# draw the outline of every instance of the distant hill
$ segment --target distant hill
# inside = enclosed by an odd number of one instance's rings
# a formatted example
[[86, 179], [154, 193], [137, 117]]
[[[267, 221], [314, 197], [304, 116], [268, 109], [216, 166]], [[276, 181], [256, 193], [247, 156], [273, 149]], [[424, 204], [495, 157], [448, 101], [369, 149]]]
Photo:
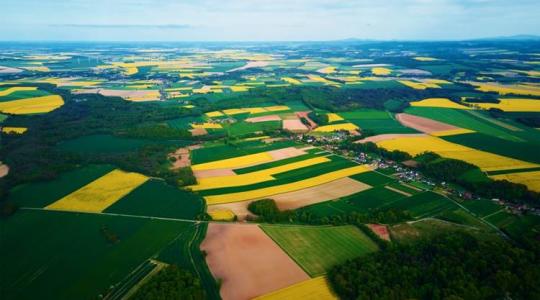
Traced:
[[484, 40], [497, 41], [540, 41], [540, 36], [536, 35], [514, 35], [510, 36], [491, 37], [476, 39], [474, 40], [479, 40], [486, 41]]

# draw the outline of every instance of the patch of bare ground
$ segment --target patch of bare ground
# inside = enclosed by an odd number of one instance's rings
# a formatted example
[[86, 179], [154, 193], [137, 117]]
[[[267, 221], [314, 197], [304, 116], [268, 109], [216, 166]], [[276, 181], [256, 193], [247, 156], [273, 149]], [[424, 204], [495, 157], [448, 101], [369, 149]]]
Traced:
[[232, 69], [227, 71], [228, 72], [233, 72], [247, 69], [254, 68], [263, 67], [268, 66], [269, 62], [267, 61], [249, 61], [251, 62], [247, 62], [244, 66]]
[[248, 209], [248, 205], [253, 201], [245, 201], [241, 202], [225, 203], [223, 204], [209, 205], [207, 209], [208, 212], [211, 212], [223, 210], [227, 210], [227, 209], [231, 211], [237, 216], [237, 220], [240, 221], [245, 221], [248, 217], [255, 217], [255, 215], [251, 213]]
[[186, 167], [191, 165], [190, 155], [190, 151], [201, 148], [201, 146], [199, 145], [194, 145], [190, 146], [177, 149], [175, 152], [169, 154], [169, 157], [173, 157], [176, 159], [175, 160], [172, 164], [171, 169], [175, 170], [181, 168]]
[[2, 163], [1, 161], [0, 163], [0, 178], [2, 178], [8, 175], [9, 173], [9, 166], [6, 166], [8, 165]]
[[380, 238], [387, 241], [391, 241], [390, 236], [390, 234], [386, 225], [376, 224], [367, 224], [365, 225], [369, 228]]
[[200, 247], [206, 254], [206, 261], [211, 272], [216, 279], [221, 281], [220, 295], [225, 300], [247, 300], [309, 279], [308, 275], [269, 237], [256, 224], [229, 224], [209, 223], [206, 236]]
[[194, 170], [193, 172], [195, 177], [198, 178], [205, 178], [221, 176], [232, 176], [237, 174], [231, 169], [211, 169], [209, 170]]
[[305, 125], [304, 125], [300, 119], [289, 119], [287, 120], [283, 120], [283, 129], [287, 130], [294, 133], [304, 133], [309, 131], [309, 128]]
[[268, 115], [266, 116], [254, 117], [245, 119], [246, 122], [253, 123], [263, 122], [272, 121], [280, 121], [281, 119], [282, 118], [278, 115]]
[[371, 188], [371, 186], [347, 177], [313, 187], [291, 192], [274, 195], [269, 197], [275, 201], [280, 210], [287, 210], [294, 209], [318, 203], [337, 199], [357, 193]]
[[303, 112], [296, 112], [297, 117], [302, 118], [308, 121], [309, 125], [308, 126], [310, 130], [312, 130], [318, 126], [313, 120], [309, 118], [308, 113], [309, 115], [309, 111], [305, 111]]
[[403, 195], [407, 197], [409, 197], [413, 195], [411, 194], [406, 192], [389, 186], [385, 186], [384, 188], [389, 190]]
[[274, 161], [290, 158], [306, 154], [306, 152], [300, 149], [293, 147], [289, 147], [285, 148], [269, 151], [268, 152]]
[[208, 133], [206, 129], [204, 128], [196, 128], [188, 130], [191, 132], [192, 136], [198, 136], [207, 135]]
[[396, 119], [403, 125], [407, 127], [412, 128], [421, 132], [427, 133], [431, 133], [433, 132], [450, 130], [459, 129], [458, 127], [448, 124], [441, 122], [436, 121], [431, 119], [417, 116], [405, 113], [396, 114]]
[[426, 136], [426, 134], [379, 134], [381, 135], [370, 136], [366, 138], [356, 141], [354, 142], [357, 143], [364, 143], [371, 142], [376, 143], [382, 141], [396, 139], [402, 137], [413, 137], [418, 136], [416, 137]]

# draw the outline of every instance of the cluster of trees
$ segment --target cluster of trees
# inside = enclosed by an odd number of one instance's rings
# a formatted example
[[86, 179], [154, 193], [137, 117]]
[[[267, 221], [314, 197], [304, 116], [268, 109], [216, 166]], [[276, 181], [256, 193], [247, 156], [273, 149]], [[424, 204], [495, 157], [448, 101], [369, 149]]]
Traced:
[[180, 299], [199, 300], [206, 299], [206, 295], [202, 287], [199, 279], [191, 273], [181, 269], [175, 265], [169, 265], [150, 278], [150, 280], [141, 286], [131, 298], [135, 300], [151, 300], [174, 299]]
[[290, 89], [293, 94], [300, 93], [304, 102], [309, 104], [309, 106], [331, 111], [347, 110], [362, 107], [378, 109], [382, 110], [389, 109], [395, 112], [399, 112], [408, 106], [408, 102], [428, 98], [448, 98], [453, 101], [460, 102], [460, 98], [458, 95], [454, 96], [456, 90], [443, 88], [439, 89], [429, 89], [421, 90], [411, 89], [407, 87], [391, 88], [355, 89], [341, 89], [325, 86], [320, 87], [297, 87], [294, 89]]
[[328, 116], [325, 114], [319, 114], [313, 111], [311, 111], [308, 115], [309, 118], [314, 122], [320, 126], [328, 124]]
[[472, 192], [485, 197], [492, 198], [499, 198], [509, 202], [518, 203], [526, 203], [536, 207], [540, 207], [540, 193], [528, 190], [526, 186], [522, 184], [513, 183], [505, 180], [493, 180], [486, 176], [480, 180], [472, 180], [468, 177], [464, 175], [468, 172], [475, 171], [479, 174], [483, 174], [477, 166], [476, 166], [460, 160], [444, 158], [432, 152], [420, 154], [416, 159], [420, 162], [419, 167], [423, 174], [436, 179], [446, 181], [457, 183]]
[[540, 254], [532, 249], [519, 248], [501, 240], [479, 240], [465, 233], [457, 232], [419, 241], [412, 244], [394, 245], [376, 253], [349, 261], [328, 271], [328, 277], [335, 292], [343, 299], [540, 299], [540, 287], [537, 282], [540, 275]]
[[128, 128], [123, 131], [118, 132], [117, 135], [128, 137], [136, 138], [153, 139], [164, 140], [179, 139], [188, 140], [192, 139], [192, 135], [188, 130], [184, 129], [180, 129], [172, 128], [166, 125], [162, 124], [149, 124], [151, 125], [137, 126], [139, 127]]

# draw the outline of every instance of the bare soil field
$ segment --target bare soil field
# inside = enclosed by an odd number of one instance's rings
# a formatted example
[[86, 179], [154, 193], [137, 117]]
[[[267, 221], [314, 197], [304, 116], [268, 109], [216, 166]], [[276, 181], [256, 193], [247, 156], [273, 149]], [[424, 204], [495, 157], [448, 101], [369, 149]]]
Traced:
[[313, 187], [291, 192], [276, 195], [269, 197], [275, 201], [279, 209], [282, 210], [295, 209], [309, 205], [326, 201], [337, 199], [357, 193], [370, 188], [371, 186], [347, 177]]
[[296, 147], [288, 147], [286, 148], [274, 150], [268, 152], [273, 159], [273, 161], [281, 160], [283, 159], [290, 158], [306, 154], [306, 152], [300, 149], [294, 148]]
[[[96, 94], [100, 94], [104, 96], [116, 96], [121, 97], [128, 100], [133, 99], [146, 98], [148, 94], [157, 93], [160, 91], [156, 90], [122, 90], [100, 89], [83, 89], [79, 90], [73, 90], [72, 92], [75, 94], [86, 94], [90, 93]], [[146, 99], [149, 100], [160, 100], [158, 99]]]
[[254, 123], [270, 121], [280, 121], [281, 119], [281, 117], [277, 115], [269, 115], [265, 116], [255, 117], [245, 119], [246, 122]]
[[198, 136], [207, 135], [208, 133], [206, 129], [204, 128], [196, 128], [188, 130], [191, 132], [192, 136]]
[[367, 224], [368, 228], [369, 228], [380, 238], [387, 241], [391, 241], [390, 236], [390, 234], [386, 225], [374, 224]]
[[249, 61], [251, 62], [247, 62], [244, 66], [232, 69], [227, 71], [228, 72], [232, 72], [239, 71], [252, 68], [263, 67], [268, 66], [269, 62], [267, 61]]
[[308, 127], [301, 122], [301, 120], [297, 119], [291, 119], [289, 120], [284, 120], [283, 123], [283, 129], [293, 132], [299, 132], [297, 133], [307, 132], [309, 131]]
[[309, 279], [309, 277], [282, 249], [255, 224], [227, 224], [209, 223], [207, 234], [200, 248], [207, 253], [206, 260], [211, 272], [216, 279], [221, 281], [221, 287], [220, 291], [221, 297], [225, 300], [233, 299], [238, 300], [250, 299]]
[[426, 133], [430, 133], [440, 131], [459, 129], [461, 129], [452, 125], [436, 121], [428, 118], [420, 117], [404, 113], [395, 114], [397, 119], [402, 125]]
[[194, 145], [190, 146], [177, 149], [175, 152], [169, 154], [169, 157], [173, 157], [177, 160], [172, 164], [171, 169], [175, 170], [181, 168], [186, 167], [191, 165], [190, 155], [189, 155], [191, 150], [198, 149], [202, 146], [199, 145]]
[[4, 165], [1, 161], [0, 163], [0, 178], [7, 176], [9, 172], [9, 168], [5, 163]]
[[193, 172], [195, 177], [198, 178], [205, 178], [221, 176], [232, 176], [237, 174], [231, 169], [213, 169], [209, 170], [194, 170]]

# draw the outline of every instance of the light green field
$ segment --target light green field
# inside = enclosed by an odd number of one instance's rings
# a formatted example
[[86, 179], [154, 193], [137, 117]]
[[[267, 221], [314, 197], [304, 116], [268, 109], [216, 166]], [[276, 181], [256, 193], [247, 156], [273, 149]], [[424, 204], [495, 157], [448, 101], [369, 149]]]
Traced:
[[378, 246], [355, 226], [344, 226], [334, 227], [326, 226], [322, 227], [316, 226], [289, 226], [265, 225], [260, 227], [294, 260], [312, 277], [316, 277], [325, 273], [331, 268], [336, 265], [344, 262], [349, 259], [355, 258], [378, 250]]

